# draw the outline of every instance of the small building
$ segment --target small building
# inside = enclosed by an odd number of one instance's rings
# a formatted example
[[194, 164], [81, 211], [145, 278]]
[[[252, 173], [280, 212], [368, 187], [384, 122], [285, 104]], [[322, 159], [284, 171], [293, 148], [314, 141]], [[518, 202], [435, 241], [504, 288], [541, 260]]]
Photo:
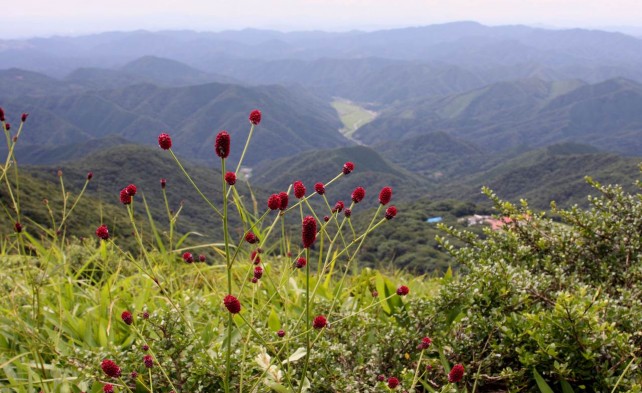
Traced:
[[436, 217], [431, 217], [427, 219], [426, 220], [427, 223], [432, 223], [430, 224], [442, 222], [443, 218], [439, 216]]

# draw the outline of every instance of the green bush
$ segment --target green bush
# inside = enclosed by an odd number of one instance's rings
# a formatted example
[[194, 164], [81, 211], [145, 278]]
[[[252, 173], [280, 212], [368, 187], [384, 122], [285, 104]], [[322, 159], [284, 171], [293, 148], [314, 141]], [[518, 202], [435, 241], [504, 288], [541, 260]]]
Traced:
[[642, 347], [642, 194], [627, 194], [618, 186], [603, 186], [588, 179], [600, 196], [590, 197], [591, 208], [585, 212], [577, 208], [558, 210], [553, 202], [551, 213], [561, 219], [555, 222], [544, 213], [535, 214], [523, 200], [520, 207], [503, 201], [486, 189], [500, 215], [513, 219], [502, 231], [486, 231], [484, 238], [469, 232], [443, 226], [446, 232], [468, 245], [461, 248], [454, 247], [445, 237], [439, 241], [463, 267], [465, 274], [445, 285], [431, 306], [425, 321], [438, 341], [451, 348], [453, 359], [467, 365], [466, 383], [479, 391], [546, 389], [546, 385], [556, 391], [610, 391], [614, 389], [639, 391], [642, 383], [641, 363]]

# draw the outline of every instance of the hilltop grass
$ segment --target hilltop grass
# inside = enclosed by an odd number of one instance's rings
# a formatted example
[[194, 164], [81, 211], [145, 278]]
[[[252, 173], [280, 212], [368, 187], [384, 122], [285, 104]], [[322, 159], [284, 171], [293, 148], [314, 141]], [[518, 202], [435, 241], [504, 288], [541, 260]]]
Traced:
[[[224, 365], [220, 362], [226, 344], [225, 327], [228, 313], [220, 301], [225, 295], [225, 265], [223, 259], [208, 260], [208, 264], [185, 264], [179, 252], [169, 253], [151, 249], [152, 275], [142, 274], [137, 266], [146, 264], [142, 256], [134, 258], [118, 249], [117, 242], [73, 241], [63, 248], [43, 244], [27, 237], [31, 245], [38, 249], [38, 258], [1, 255], [3, 263], [0, 285], [7, 294], [0, 302], [0, 386], [0, 392], [100, 392], [105, 383], [112, 383], [121, 391], [127, 391], [126, 384], [135, 392], [145, 392], [152, 388], [159, 391], [189, 391], [214, 392], [223, 389]], [[411, 316], [418, 311], [419, 301], [433, 296], [440, 287], [440, 279], [426, 280], [397, 273], [388, 276], [368, 268], [348, 277], [341, 290], [339, 278], [327, 275], [311, 282], [318, 289], [314, 312], [326, 314], [330, 326], [324, 334], [315, 334], [315, 377], [310, 380], [314, 391], [341, 391], [350, 385], [359, 392], [376, 388], [376, 375], [396, 372], [418, 358], [413, 350], [417, 332]], [[263, 256], [264, 277], [258, 285], [247, 282], [248, 270], [254, 266], [249, 261], [236, 265], [232, 273], [242, 288], [236, 295], [243, 300], [243, 311], [234, 317], [233, 358], [235, 369], [231, 377], [236, 391], [267, 391], [271, 383], [277, 392], [302, 365], [301, 353], [305, 345], [305, 328], [301, 326], [300, 313], [304, 306], [305, 273], [291, 267], [291, 258], [269, 254]], [[122, 368], [122, 379], [114, 380], [103, 374], [99, 365], [104, 358], [114, 359]], [[339, 363], [361, 372], [362, 378], [356, 379], [347, 374], [343, 379], [330, 367]], [[394, 293], [397, 283], [409, 285], [412, 296], [404, 302]], [[154, 356], [155, 364], [148, 376], [142, 360], [145, 353]], [[130, 327], [119, 318], [126, 309], [134, 314], [134, 322]], [[258, 362], [262, 356], [275, 370], [273, 375]], [[378, 355], [371, 352], [373, 347], [388, 349]], [[280, 339], [277, 332], [282, 329], [287, 333]], [[413, 353], [412, 359], [406, 359], [403, 353]], [[379, 297], [373, 297], [372, 291], [380, 291]], [[138, 372], [139, 377], [131, 378], [132, 371]], [[149, 345], [151, 349], [144, 352], [142, 345]]]
[[[164, 133], [158, 137], [159, 146], [169, 155], [211, 211], [213, 234], [222, 229], [222, 241], [185, 245], [186, 236], [175, 231], [179, 211], [170, 210], [164, 182], [161, 188], [168, 223], [164, 227], [155, 219], [144, 195], [131, 183], [120, 191], [120, 206], [104, 205], [99, 222], [83, 224], [94, 228], [123, 211], [131, 226], [129, 233], [110, 233], [104, 224], [95, 229], [96, 237], [81, 239], [67, 235], [68, 226], [83, 226], [82, 216], [75, 221], [70, 218], [88, 208], [81, 201], [91, 177], [87, 176], [81, 191], [71, 195], [59, 173], [61, 197], [46, 210], [51, 223], [27, 220], [32, 198], [21, 198], [23, 184], [13, 152], [26, 118], [25, 114], [15, 138], [3, 121], [9, 153], [2, 168], [3, 210], [15, 230], [0, 240], [0, 287], [6, 294], [0, 301], [0, 392], [110, 393], [197, 392], [406, 392], [603, 391], [641, 392], [642, 270], [642, 195], [587, 179], [598, 196], [589, 198], [590, 209], [559, 210], [553, 203], [551, 212], [562, 224], [530, 209], [524, 200], [518, 207], [484, 190], [506, 223], [500, 231], [469, 231], [450, 226], [457, 212], [466, 213], [475, 205], [440, 203], [423, 209], [447, 214], [440, 229], [450, 236], [437, 239], [439, 248], [448, 252], [461, 267], [461, 276], [446, 268], [443, 277], [414, 276], [400, 272], [387, 273], [358, 266], [370, 239], [378, 245], [370, 254], [386, 256], [393, 248], [385, 241], [401, 237], [394, 231], [381, 231], [399, 212], [390, 202], [392, 189], [382, 188], [376, 210], [361, 209], [365, 191], [358, 186], [347, 203], [332, 206], [324, 193], [355, 170], [354, 163], [337, 164], [334, 176], [308, 190], [299, 181], [260, 204], [248, 186], [249, 197], [236, 190], [236, 173], [226, 167], [231, 141], [228, 132], [218, 133], [214, 149], [220, 160], [221, 204], [204, 194], [173, 153], [171, 137]], [[417, 211], [404, 224], [409, 232], [421, 230], [416, 219], [425, 214], [418, 200]], [[250, 131], [240, 162], [262, 114], [252, 110]], [[300, 232], [294, 235], [284, 221], [286, 215], [301, 221]], [[127, 235], [134, 244], [126, 248], [121, 245]], [[404, 263], [416, 257], [409, 252]]]
[[335, 99], [331, 104], [337, 112], [344, 126], [340, 131], [345, 136], [351, 138], [356, 130], [370, 122], [376, 117], [376, 113], [366, 109], [348, 100], [342, 99]]
[[[160, 134], [159, 145], [175, 162], [177, 172], [183, 173], [215, 219], [211, 232], [223, 234], [220, 241], [186, 246], [187, 236], [175, 231], [180, 210], [171, 210], [164, 182], [161, 189], [167, 217], [158, 221], [150, 208], [147, 197], [132, 183], [119, 192], [121, 206], [105, 205], [100, 216], [88, 215], [89, 225], [99, 239], [71, 236], [71, 217], [76, 214], [73, 228], [82, 232], [83, 217], [77, 215], [91, 208], [82, 199], [93, 175], [87, 176], [80, 192], [69, 193], [59, 170], [60, 196], [39, 219], [31, 210], [32, 198], [21, 198], [21, 184], [25, 184], [13, 154], [25, 121], [25, 115], [15, 138], [3, 122], [9, 152], [1, 171], [5, 195], [10, 202], [2, 206], [14, 233], [3, 236], [0, 253], [3, 264], [0, 285], [8, 294], [0, 303], [0, 380], [3, 392], [155, 392], [275, 391], [280, 392], [363, 391], [384, 388], [386, 382], [375, 379], [379, 375], [390, 375], [389, 385], [418, 385], [424, 373], [411, 375], [400, 371], [426, 361], [423, 350], [414, 349], [422, 340], [425, 300], [438, 292], [441, 280], [396, 273], [389, 275], [370, 269], [357, 270], [358, 255], [368, 235], [397, 215], [397, 208], [383, 206], [390, 201], [391, 191], [376, 211], [355, 209], [364, 193], [345, 206], [357, 216], [367, 214], [369, 225], [353, 227], [350, 215], [332, 210], [322, 191], [304, 191], [289, 203], [289, 191], [271, 195], [266, 206], [257, 204], [255, 195], [243, 196], [236, 190], [235, 173], [225, 168], [231, 145], [229, 133], [222, 131], [216, 136], [215, 152], [221, 159], [220, 181], [222, 202], [204, 195], [172, 150], [170, 135]], [[324, 183], [329, 189], [355, 168], [351, 162], [336, 165], [338, 174]], [[284, 216], [299, 216], [302, 244], [286, 228]], [[108, 217], [126, 216], [132, 229], [110, 232]], [[254, 110], [249, 118], [252, 123], [241, 161], [262, 114]], [[312, 208], [309, 199], [323, 199], [327, 208]], [[360, 373], [361, 377], [341, 373], [336, 364]], [[138, 162], [142, 157], [125, 158]]]

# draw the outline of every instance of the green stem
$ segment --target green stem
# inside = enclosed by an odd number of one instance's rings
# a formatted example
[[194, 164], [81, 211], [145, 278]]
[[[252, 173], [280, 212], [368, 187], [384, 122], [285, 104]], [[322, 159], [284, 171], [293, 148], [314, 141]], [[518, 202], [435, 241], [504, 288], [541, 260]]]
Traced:
[[[221, 213], [212, 203], [201, 191], [186, 171], [176, 156], [170, 148], [169, 151], [181, 170], [188, 180], [203, 199], [218, 215], [222, 217]], [[223, 181], [224, 179], [225, 171], [223, 168], [222, 171]], [[225, 193], [222, 195], [226, 195]]]
[[[11, 143], [10, 133], [6, 129], [5, 123], [3, 121], [3, 126], [5, 133], [7, 144], [8, 149], [8, 154], [6, 158], [5, 165], [3, 169], [2, 175], [0, 177], [0, 181], [3, 179], [7, 172], [10, 165], [11, 159], [14, 155], [14, 149], [16, 143]], [[18, 137], [21, 132], [23, 127], [23, 123], [21, 123], [18, 132], [16, 136]]]
[[[224, 158], [222, 158], [221, 174], [223, 191], [223, 220], [224, 242], [224, 246], [226, 259], [227, 273], [227, 283], [228, 295], [232, 295], [232, 279], [231, 262], [229, 245], [228, 222], [227, 184], [225, 180], [225, 173], [226, 163]], [[226, 362], [226, 372], [224, 384], [225, 392], [229, 393], [230, 389], [230, 378], [231, 356], [231, 343], [233, 327], [233, 317], [231, 313], [229, 313], [227, 339]]]
[[310, 249], [306, 247], [306, 259], [308, 262], [306, 265], [306, 353], [304, 367], [299, 386], [299, 393], [301, 393], [304, 383], [306, 376], [309, 363], [310, 353], [311, 349], [310, 334], [311, 334], [310, 327], [311, 329], [310, 322], [310, 272], [309, 268], [310, 264]]
[[173, 249], [173, 234], [175, 223], [176, 217], [175, 215], [173, 216], [170, 208], [165, 188], [162, 188], [162, 192], [166, 209], [170, 226], [169, 231], [169, 250], [167, 250], [171, 253]]
[[419, 360], [418, 360], [416, 369], [414, 375], [411, 387], [411, 389], [414, 389], [419, 379], [419, 370], [424, 353], [425, 350], [422, 349]]
[[75, 200], [71, 207], [64, 217], [63, 217], [61, 222], [57, 230], [61, 230], [67, 218], [69, 217], [83, 195], [86, 189], [89, 182], [89, 180], [86, 180], [82, 189], [78, 196]]
[[633, 357], [623, 372], [618, 379], [616, 383], [611, 392], [612, 393], [616, 392], [616, 390], [625, 374], [626, 374], [633, 363], [636, 359], [636, 358], [634, 355]]
[[245, 155], [249, 145], [255, 126], [253, 123], [252, 123], [245, 145], [235, 171], [235, 174], [238, 174], [238, 172], [242, 164]]

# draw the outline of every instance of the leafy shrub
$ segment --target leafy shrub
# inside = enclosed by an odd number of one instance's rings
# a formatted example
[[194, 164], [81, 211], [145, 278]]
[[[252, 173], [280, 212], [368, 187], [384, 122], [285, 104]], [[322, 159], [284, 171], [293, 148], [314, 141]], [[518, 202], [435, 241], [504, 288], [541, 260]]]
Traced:
[[627, 194], [618, 186], [603, 186], [588, 179], [600, 196], [589, 198], [592, 207], [586, 211], [575, 208], [560, 211], [552, 204], [552, 214], [559, 216], [559, 222], [531, 211], [524, 200], [520, 206], [501, 201], [488, 190], [484, 191], [493, 201], [501, 216], [512, 219], [504, 230], [493, 232], [487, 229], [484, 240], [470, 232], [443, 227], [446, 232], [468, 245], [457, 249], [445, 238], [440, 239], [441, 243], [465, 269], [466, 274], [443, 287], [426, 321], [434, 335], [452, 348], [453, 357], [468, 366], [467, 383], [481, 391], [528, 389], [551, 387], [557, 391], [575, 389], [597, 391], [609, 391], [615, 387], [639, 392], [642, 381], [640, 358], [642, 354], [642, 242], [642, 194]]

